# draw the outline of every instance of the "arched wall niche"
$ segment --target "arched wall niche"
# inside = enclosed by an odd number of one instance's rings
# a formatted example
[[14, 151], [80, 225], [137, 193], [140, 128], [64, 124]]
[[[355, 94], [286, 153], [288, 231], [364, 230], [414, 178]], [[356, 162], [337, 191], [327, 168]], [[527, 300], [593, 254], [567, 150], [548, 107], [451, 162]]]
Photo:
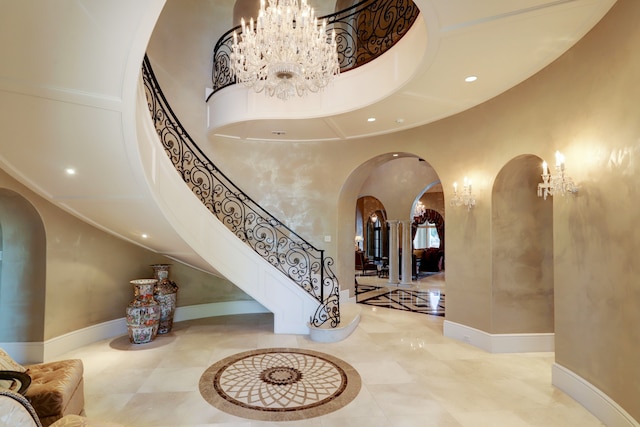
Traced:
[[492, 267], [492, 311], [491, 332], [498, 334], [521, 333], [554, 333], [554, 286], [553, 263], [553, 198], [544, 199], [537, 197], [537, 185], [540, 180], [542, 159], [533, 155], [522, 155], [511, 160], [499, 171], [494, 183], [492, 193], [492, 225], [491, 229]]
[[0, 342], [41, 342], [44, 338], [44, 324], [46, 280], [46, 239], [44, 226], [40, 215], [29, 201], [19, 194], [8, 189], [0, 188], [0, 223], [2, 242], [2, 254], [0, 274]]

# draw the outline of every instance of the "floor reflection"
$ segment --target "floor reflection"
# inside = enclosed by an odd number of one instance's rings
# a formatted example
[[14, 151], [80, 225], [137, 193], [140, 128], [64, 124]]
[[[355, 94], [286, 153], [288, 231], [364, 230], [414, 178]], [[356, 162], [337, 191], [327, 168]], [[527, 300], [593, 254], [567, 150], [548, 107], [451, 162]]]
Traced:
[[356, 276], [356, 302], [368, 305], [439, 316], [445, 316], [444, 272], [434, 274], [422, 277], [410, 284], [402, 285], [390, 284], [388, 279], [368, 276]]

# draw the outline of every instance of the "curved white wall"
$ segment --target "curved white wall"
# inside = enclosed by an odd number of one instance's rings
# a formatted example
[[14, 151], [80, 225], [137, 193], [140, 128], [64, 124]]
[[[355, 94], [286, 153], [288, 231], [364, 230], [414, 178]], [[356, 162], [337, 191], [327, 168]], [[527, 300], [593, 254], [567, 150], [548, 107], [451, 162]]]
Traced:
[[284, 103], [279, 99], [267, 96], [263, 93], [255, 93], [252, 89], [239, 84], [230, 86], [219, 91], [208, 99], [208, 131], [216, 132], [225, 126], [246, 121], [268, 119], [297, 119], [325, 117], [352, 111], [369, 106], [387, 97], [401, 88], [414, 76], [422, 64], [427, 44], [427, 29], [423, 18], [420, 14], [412, 27], [399, 42], [377, 59], [355, 69], [341, 74], [321, 92], [291, 99]]

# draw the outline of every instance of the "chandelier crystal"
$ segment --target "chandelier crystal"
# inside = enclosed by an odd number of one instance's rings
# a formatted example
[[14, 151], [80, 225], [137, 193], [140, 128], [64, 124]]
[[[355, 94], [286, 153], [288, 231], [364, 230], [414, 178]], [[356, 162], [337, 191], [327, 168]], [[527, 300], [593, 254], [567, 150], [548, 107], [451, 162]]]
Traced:
[[325, 87], [340, 71], [334, 30], [329, 40], [326, 31], [326, 19], [319, 25], [313, 9], [303, 0], [299, 5], [298, 0], [270, 0], [267, 8], [264, 0], [261, 0], [259, 13], [255, 23], [252, 17], [247, 25], [243, 17], [241, 22], [242, 32], [239, 36], [234, 30], [230, 66], [231, 70], [238, 80], [256, 91], [285, 100], [296, 95], [303, 96], [310, 92], [314, 93]]

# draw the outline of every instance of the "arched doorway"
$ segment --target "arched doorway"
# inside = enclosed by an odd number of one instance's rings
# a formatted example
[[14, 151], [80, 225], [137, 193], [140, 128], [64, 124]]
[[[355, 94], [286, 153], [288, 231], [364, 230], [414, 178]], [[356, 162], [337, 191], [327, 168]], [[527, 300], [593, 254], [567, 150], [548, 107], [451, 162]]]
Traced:
[[[354, 270], [353, 265], [354, 238], [362, 232], [363, 240], [369, 215], [359, 206], [358, 199], [369, 195], [380, 201], [384, 209], [384, 219], [394, 222], [397, 239], [401, 238], [398, 234], [404, 223], [411, 229], [412, 213], [416, 195], [424, 192], [429, 183], [439, 182], [438, 176], [432, 166], [416, 155], [405, 153], [387, 153], [372, 158], [358, 166], [345, 181], [339, 197], [338, 215], [341, 219], [338, 233], [339, 241], [337, 245], [339, 262], [337, 267], [340, 283], [343, 290], [353, 282]], [[390, 283], [394, 273], [389, 270], [387, 279]], [[383, 231], [390, 226], [383, 223], [379, 225]], [[396, 255], [396, 263], [399, 263], [400, 247]], [[382, 248], [389, 250], [389, 244], [382, 243]], [[358, 226], [358, 217], [364, 218], [363, 222]], [[388, 256], [390, 267], [392, 255], [390, 252]], [[401, 267], [396, 264], [396, 274]], [[350, 291], [355, 292], [355, 285]], [[383, 251], [383, 257], [388, 257]], [[409, 237], [409, 248], [411, 242]]]

